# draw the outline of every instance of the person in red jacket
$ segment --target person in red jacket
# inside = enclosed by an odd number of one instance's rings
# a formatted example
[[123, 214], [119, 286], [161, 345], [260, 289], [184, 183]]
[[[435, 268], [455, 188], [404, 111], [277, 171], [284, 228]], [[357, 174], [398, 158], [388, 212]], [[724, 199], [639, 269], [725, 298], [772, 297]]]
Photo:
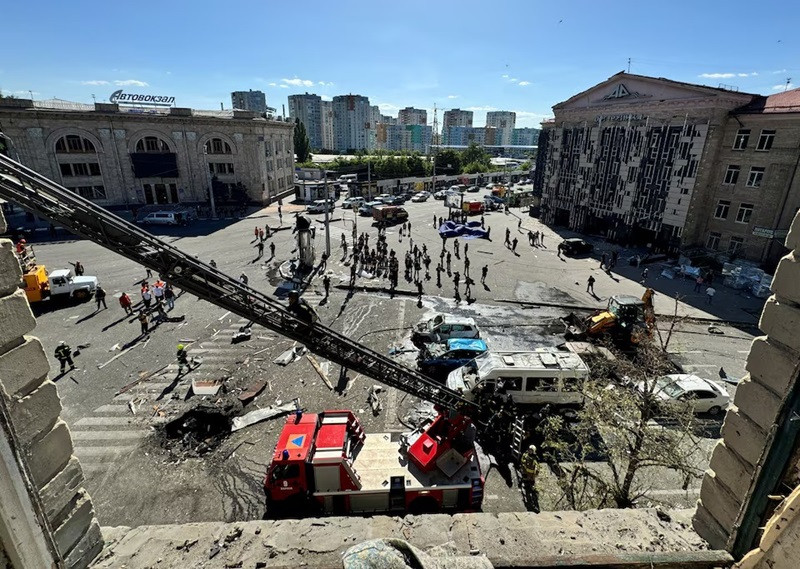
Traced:
[[132, 305], [132, 301], [130, 297], [127, 293], [123, 292], [119, 299], [120, 306], [125, 310], [126, 314], [133, 314]]

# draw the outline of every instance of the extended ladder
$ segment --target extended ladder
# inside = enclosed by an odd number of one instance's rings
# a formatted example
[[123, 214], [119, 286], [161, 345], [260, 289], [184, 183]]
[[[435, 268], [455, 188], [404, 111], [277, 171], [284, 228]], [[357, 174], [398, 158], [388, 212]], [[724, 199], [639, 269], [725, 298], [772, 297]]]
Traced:
[[73, 232], [155, 271], [175, 285], [218, 306], [305, 345], [313, 352], [349, 369], [448, 409], [456, 410], [470, 416], [477, 416], [477, 405], [426, 376], [370, 349], [321, 324], [308, 324], [296, 318], [278, 301], [236, 280], [129, 223], [0, 153], [0, 196], [17, 204], [29, 211], [68, 228]]

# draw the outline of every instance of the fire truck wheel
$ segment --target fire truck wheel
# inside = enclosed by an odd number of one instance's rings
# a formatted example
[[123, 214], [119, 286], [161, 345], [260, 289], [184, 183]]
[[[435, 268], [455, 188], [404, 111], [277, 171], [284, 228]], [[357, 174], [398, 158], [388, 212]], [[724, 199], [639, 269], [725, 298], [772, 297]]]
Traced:
[[409, 505], [409, 513], [415, 515], [436, 513], [439, 511], [440, 507], [434, 498], [427, 496], [423, 496], [414, 499]]

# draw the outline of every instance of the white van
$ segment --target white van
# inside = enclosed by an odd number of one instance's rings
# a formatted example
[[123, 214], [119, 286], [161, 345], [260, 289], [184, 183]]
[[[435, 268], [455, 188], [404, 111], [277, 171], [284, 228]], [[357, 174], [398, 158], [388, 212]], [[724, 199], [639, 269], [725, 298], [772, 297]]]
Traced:
[[338, 181], [340, 183], [347, 183], [345, 184], [356, 183], [358, 180], [358, 175], [356, 174], [345, 174], [347, 175], [343, 175], [339, 176]]
[[451, 372], [447, 379], [447, 387], [462, 392], [467, 399], [479, 402], [482, 395], [496, 394], [517, 404], [526, 405], [544, 405], [578, 407], [584, 404], [583, 383], [589, 375], [589, 368], [577, 354], [555, 348], [545, 347], [527, 352], [486, 352], [467, 365]]
[[189, 210], [184, 210], [182, 211], [161, 211], [149, 213], [140, 220], [139, 223], [147, 225], [155, 224], [168, 225], [187, 225], [193, 218]]

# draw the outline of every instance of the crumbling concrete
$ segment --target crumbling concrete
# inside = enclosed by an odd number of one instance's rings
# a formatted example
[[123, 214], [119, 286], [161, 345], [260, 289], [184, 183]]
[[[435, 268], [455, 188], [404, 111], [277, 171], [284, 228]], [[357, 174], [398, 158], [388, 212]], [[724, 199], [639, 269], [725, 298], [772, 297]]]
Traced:
[[552, 566], [583, 559], [607, 560], [616, 556], [654, 560], [672, 558], [681, 562], [663, 567], [685, 567], [690, 559], [714, 559], [723, 567], [729, 559], [724, 553], [709, 551], [706, 544], [690, 528], [691, 509], [661, 512], [654, 509], [626, 510], [609, 510], [578, 512], [559, 512], [535, 513], [433, 515], [397, 517], [380, 516], [262, 521], [227, 524], [203, 523], [174, 526], [146, 526], [135, 528], [104, 528], [107, 546], [92, 568], [123, 567], [127, 569], [205, 567], [341, 567], [341, 554], [354, 545], [370, 539], [387, 538], [403, 539], [423, 551], [447, 544], [453, 556], [485, 554], [495, 567]]

